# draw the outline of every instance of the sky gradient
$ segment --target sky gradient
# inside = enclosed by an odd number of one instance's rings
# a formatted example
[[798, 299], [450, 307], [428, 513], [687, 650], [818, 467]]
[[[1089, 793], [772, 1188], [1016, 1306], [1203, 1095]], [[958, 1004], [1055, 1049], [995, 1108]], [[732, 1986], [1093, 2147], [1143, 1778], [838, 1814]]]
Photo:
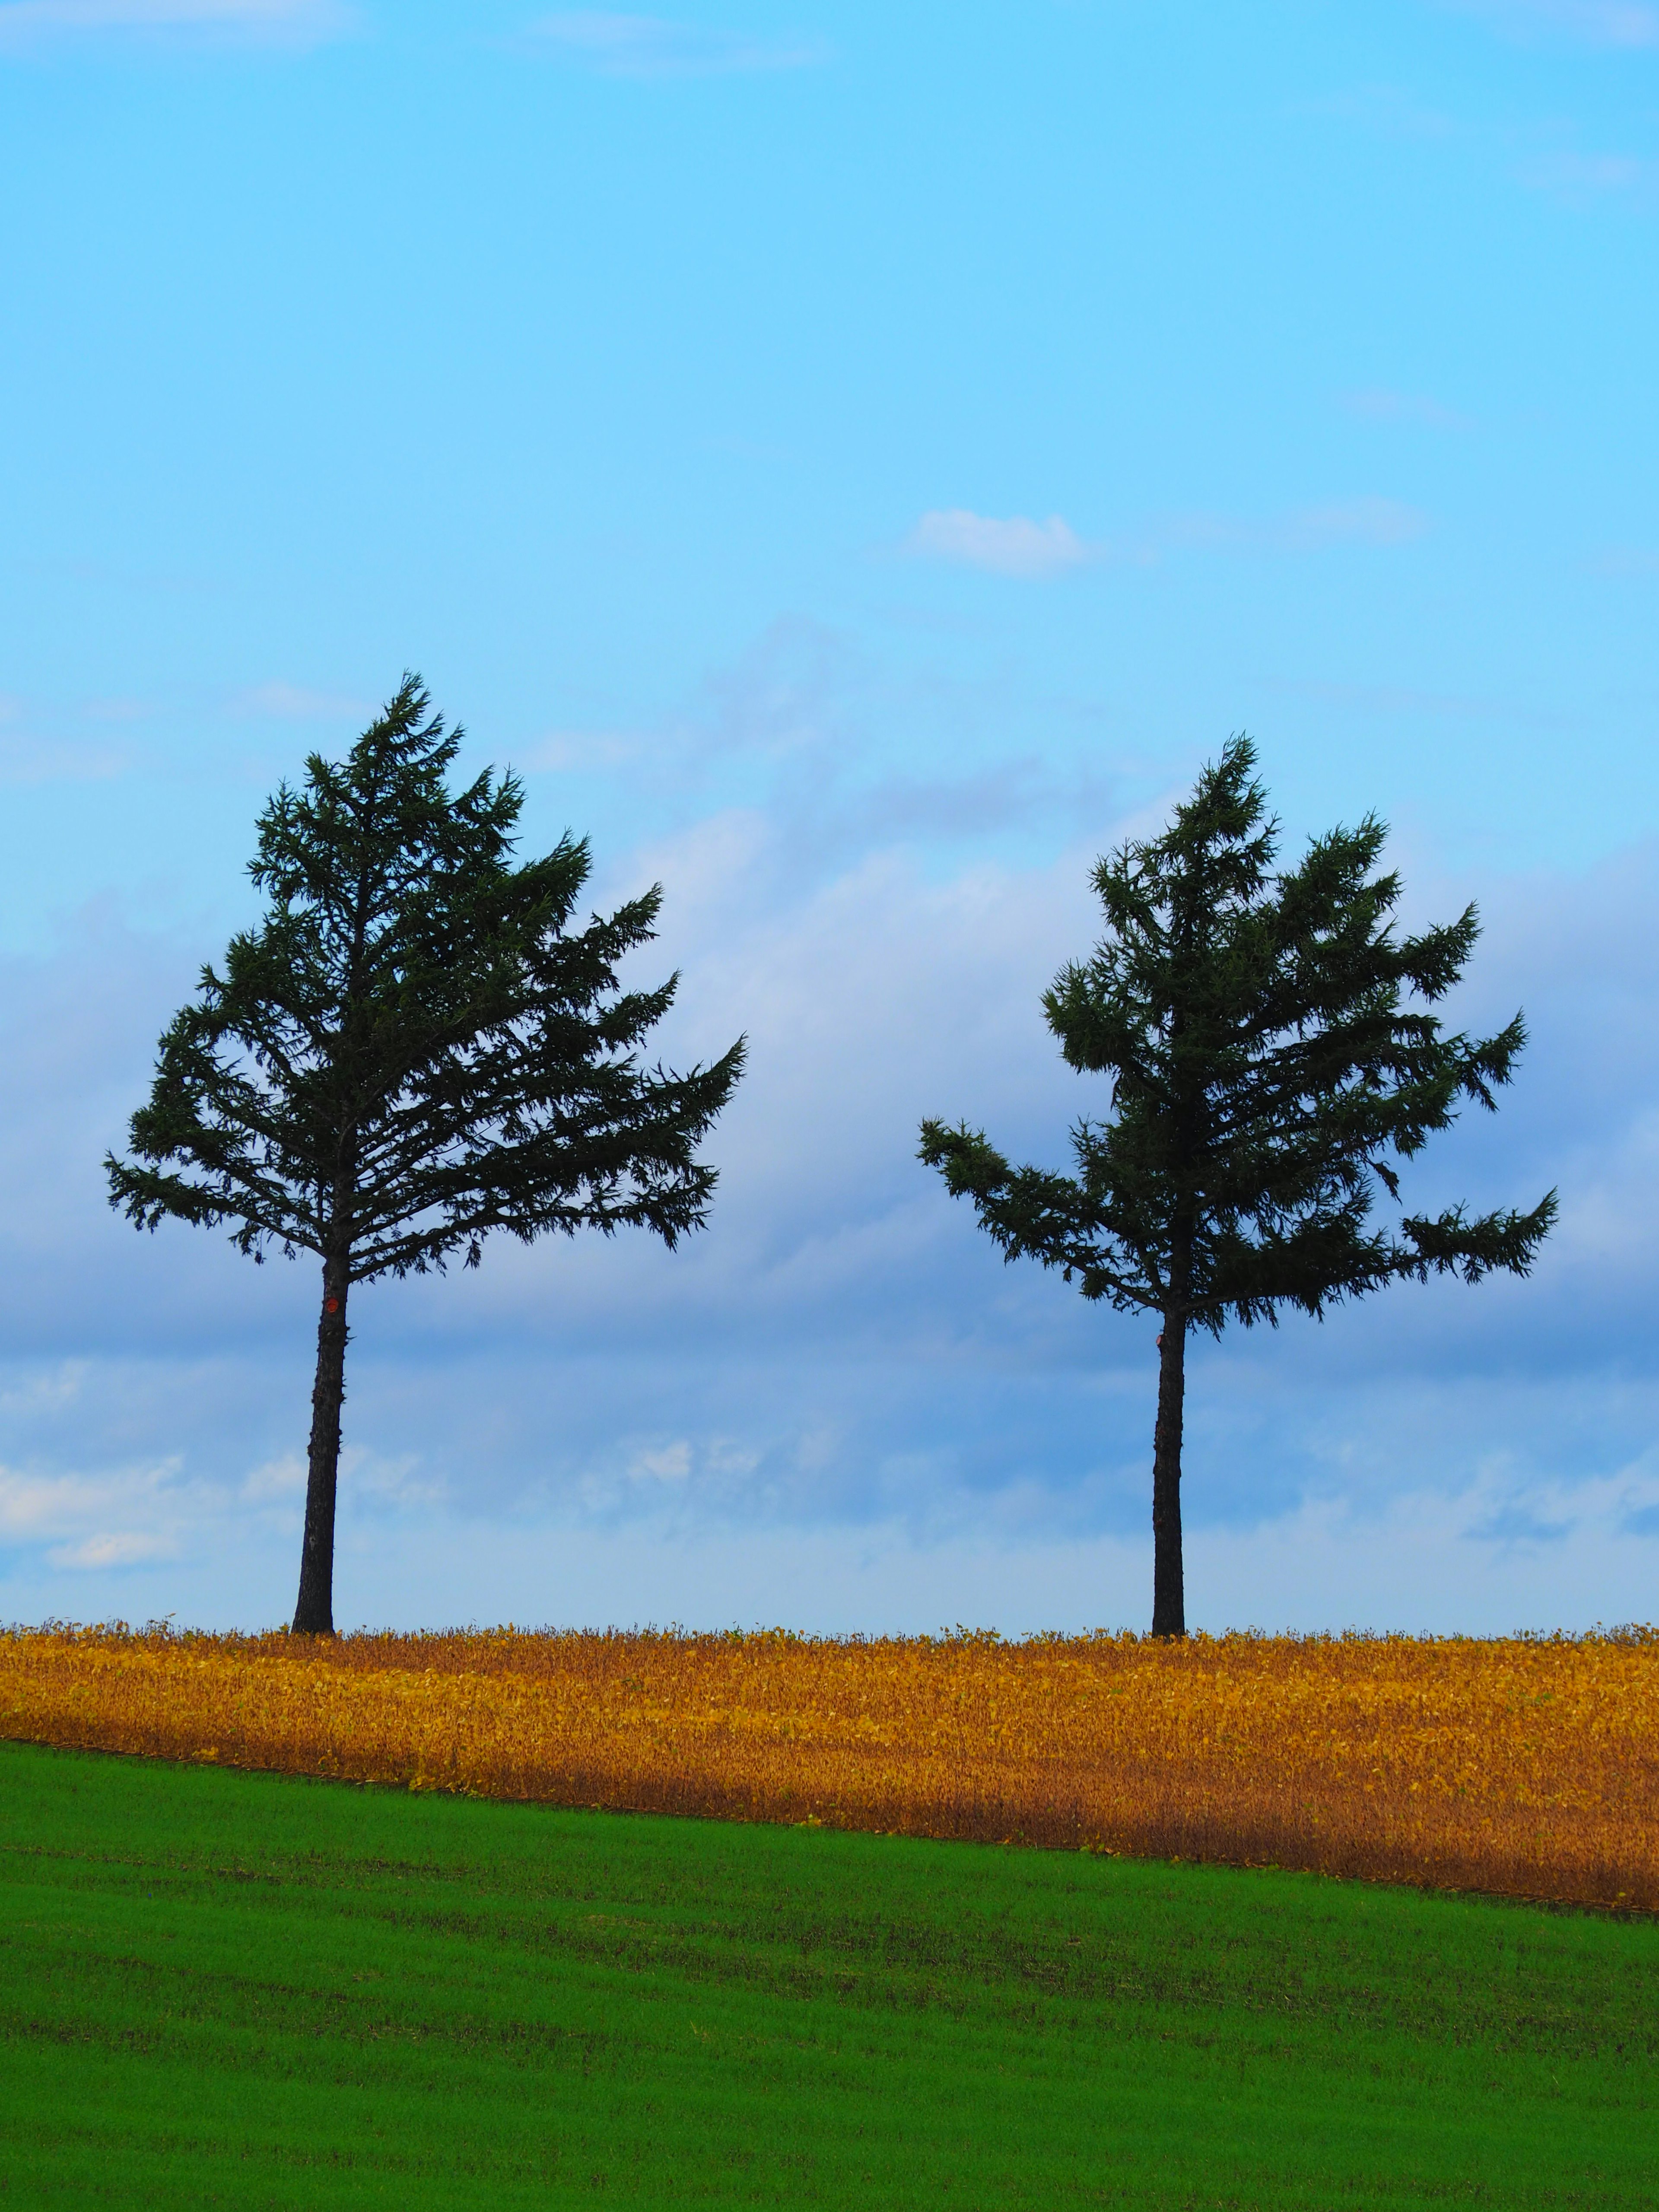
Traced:
[[313, 748], [338, 753], [410, 665], [485, 761], [525, 775], [526, 847], [590, 835], [599, 902], [662, 881], [663, 935], [639, 972], [683, 971], [667, 1054], [704, 1058], [746, 1031], [752, 1067], [711, 1149], [723, 1176], [708, 1233], [672, 1256], [640, 1240], [489, 1252], [479, 1276], [374, 1288], [354, 1300], [337, 1618], [406, 1626], [465, 1620], [891, 1628], [1146, 1625], [1154, 1333], [997, 1254], [913, 1158], [921, 1115], [966, 1116], [1023, 1156], [1060, 1164], [1071, 1121], [1099, 1103], [1058, 1060], [1038, 996], [1096, 933], [1088, 868], [1115, 841], [1152, 830], [1233, 729], [1253, 733], [1286, 842], [1376, 811], [1419, 921], [1480, 902], [1486, 927], [1455, 1017], [1495, 1026], [1524, 1006], [1533, 1040], [1501, 1114], [1468, 1119], [1413, 1173], [1424, 1200], [1528, 1204], [1558, 1184], [1563, 1223], [1530, 1282], [1397, 1289], [1315, 1324], [1232, 1334], [1192, 1362], [1186, 1486], [1190, 1619], [1206, 1627], [1574, 1628], [1659, 1611], [1659, 8], [1625, 0], [1368, 4], [732, 7], [664, 15], [283, 0], [0, 0], [0, 1614], [264, 1625], [292, 1610], [316, 1284], [179, 1225], [139, 1238], [106, 1210], [100, 1162], [143, 1094], [159, 1030], [254, 904], [246, 871], [260, 805]]

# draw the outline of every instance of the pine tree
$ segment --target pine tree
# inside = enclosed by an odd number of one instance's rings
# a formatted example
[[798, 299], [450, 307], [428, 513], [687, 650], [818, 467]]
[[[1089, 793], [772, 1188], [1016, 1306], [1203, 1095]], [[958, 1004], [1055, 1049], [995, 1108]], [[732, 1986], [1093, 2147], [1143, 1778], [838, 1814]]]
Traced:
[[296, 1632], [331, 1633], [334, 1524], [349, 1294], [376, 1277], [442, 1271], [453, 1255], [475, 1267], [488, 1233], [502, 1229], [527, 1243], [544, 1232], [643, 1225], [669, 1245], [704, 1223], [717, 1177], [695, 1154], [742, 1072], [744, 1043], [684, 1076], [641, 1066], [637, 1049], [673, 1000], [678, 976], [649, 991], [623, 989], [617, 963], [654, 934], [659, 886], [578, 930], [568, 925], [591, 866], [588, 845], [567, 835], [544, 859], [514, 865], [522, 786], [488, 770], [456, 793], [447, 784], [463, 732], [447, 732], [412, 675], [338, 765], [312, 756], [302, 789], [281, 787], [261, 817], [251, 877], [270, 902], [259, 926], [239, 933], [162, 1036], [152, 1095], [131, 1121], [131, 1161], [107, 1158], [112, 1203], [143, 1229], [168, 1218], [229, 1224], [243, 1254], [314, 1255], [322, 1279]]
[[1471, 1284], [1494, 1269], [1525, 1275], [1557, 1212], [1553, 1191], [1528, 1212], [1404, 1214], [1391, 1231], [1372, 1224], [1373, 1203], [1401, 1199], [1399, 1169], [1471, 1098], [1492, 1110], [1525, 1041], [1522, 1017], [1487, 1040], [1444, 1033], [1431, 1006], [1458, 982], [1480, 932], [1476, 908], [1418, 936], [1395, 933], [1399, 876], [1374, 872], [1387, 832], [1375, 817], [1312, 842], [1298, 867], [1274, 874], [1279, 825], [1267, 817], [1251, 743], [1235, 737], [1158, 838], [1127, 844], [1096, 866], [1107, 933], [1088, 962], [1063, 969], [1042, 1004], [1068, 1064], [1109, 1079], [1110, 1119], [1080, 1121], [1073, 1132], [1076, 1177], [1011, 1165], [977, 1131], [925, 1121], [920, 1157], [968, 1198], [1008, 1261], [1028, 1255], [1078, 1280], [1085, 1297], [1158, 1316], [1162, 1324], [1153, 1463], [1154, 1635], [1185, 1634], [1180, 1492], [1187, 1336], [1195, 1327], [1218, 1336], [1226, 1321], [1275, 1323], [1282, 1304], [1314, 1315], [1397, 1279], [1449, 1273]]

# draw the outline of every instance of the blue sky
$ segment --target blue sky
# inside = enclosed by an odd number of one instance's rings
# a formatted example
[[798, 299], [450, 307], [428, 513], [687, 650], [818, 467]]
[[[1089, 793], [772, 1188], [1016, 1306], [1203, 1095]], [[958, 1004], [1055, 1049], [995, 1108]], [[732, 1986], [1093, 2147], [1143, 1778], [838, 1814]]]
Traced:
[[664, 881], [662, 960], [685, 975], [669, 1044], [690, 1058], [750, 1033], [753, 1070], [714, 1148], [725, 1177], [709, 1234], [672, 1259], [642, 1243], [490, 1254], [480, 1278], [377, 1289], [356, 1305], [337, 1608], [343, 1620], [775, 1620], [811, 1627], [1143, 1624], [1149, 1596], [1150, 1336], [1032, 1271], [1008, 1271], [913, 1161], [918, 1115], [963, 1114], [1054, 1162], [1086, 1097], [1041, 1029], [1040, 989], [1091, 938], [1091, 860], [1161, 816], [1233, 728], [1253, 732], [1288, 839], [1378, 810], [1420, 917], [1480, 898], [1488, 927], [1457, 1012], [1497, 1023], [1524, 1004], [1534, 1041], [1503, 1114], [1460, 1128], [1420, 1170], [1424, 1194], [1522, 1203], [1559, 1183], [1564, 1224], [1533, 1282], [1390, 1292], [1328, 1322], [1231, 1338], [1194, 1364], [1187, 1487], [1191, 1613], [1206, 1626], [1544, 1627], [1652, 1615], [1659, 1534], [1655, 1356], [1659, 961], [1659, 7], [1624, 0], [1369, 5], [714, 8], [658, 15], [299, 0], [0, 0], [0, 1614], [269, 1622], [291, 1609], [314, 1285], [181, 1228], [139, 1240], [105, 1210], [98, 1162], [142, 1096], [157, 1032], [251, 904], [244, 869], [260, 803], [309, 749], [341, 750], [409, 665], [469, 731], [468, 757], [523, 771], [530, 841], [591, 833], [599, 896]]

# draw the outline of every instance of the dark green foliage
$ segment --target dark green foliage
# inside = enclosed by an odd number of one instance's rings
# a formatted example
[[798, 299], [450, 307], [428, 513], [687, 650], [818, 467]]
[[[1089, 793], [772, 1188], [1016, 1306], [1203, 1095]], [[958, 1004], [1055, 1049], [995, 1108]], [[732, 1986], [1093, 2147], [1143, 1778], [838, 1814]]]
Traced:
[[621, 987], [618, 962], [652, 937], [661, 895], [655, 889], [578, 929], [569, 924], [591, 866], [587, 843], [566, 836], [544, 859], [514, 864], [521, 785], [487, 772], [455, 794], [446, 781], [459, 745], [411, 676], [340, 765], [312, 756], [301, 791], [282, 787], [260, 819], [252, 878], [270, 902], [259, 926], [240, 933], [162, 1037], [153, 1094], [131, 1123], [131, 1160], [107, 1159], [112, 1204], [150, 1230], [168, 1216], [209, 1225], [227, 1221], [244, 1253], [310, 1251], [324, 1264], [300, 1626], [330, 1628], [334, 1488], [349, 1288], [378, 1277], [442, 1269], [454, 1254], [475, 1266], [488, 1233], [501, 1229], [527, 1243], [545, 1232], [642, 1225], [672, 1245], [705, 1220], [716, 1176], [696, 1152], [741, 1073], [743, 1045], [684, 1076], [643, 1065], [640, 1048], [673, 1000], [677, 978], [646, 992]]
[[1128, 844], [1096, 867], [1107, 933], [1088, 962], [1065, 968], [1042, 1001], [1048, 1023], [1073, 1067], [1108, 1078], [1112, 1116], [1074, 1127], [1075, 1176], [1011, 1165], [979, 1132], [924, 1122], [921, 1158], [940, 1168], [952, 1194], [968, 1196], [1007, 1259], [1030, 1255], [1077, 1279], [1085, 1297], [1158, 1313], [1164, 1326], [1159, 1423], [1178, 1448], [1182, 1351], [1188, 1329], [1274, 1320], [1282, 1304], [1322, 1316], [1328, 1306], [1401, 1278], [1451, 1273], [1471, 1283], [1498, 1268], [1524, 1274], [1556, 1214], [1553, 1192], [1528, 1212], [1403, 1213], [1391, 1228], [1372, 1220], [1377, 1198], [1399, 1199], [1399, 1169], [1470, 1099], [1492, 1109], [1525, 1040], [1521, 1016], [1487, 1040], [1444, 1031], [1430, 1008], [1458, 981], [1479, 933], [1476, 910], [1417, 936], [1395, 933], [1398, 875], [1376, 872], [1386, 830], [1373, 817], [1315, 841], [1295, 869], [1274, 873], [1277, 840], [1248, 738], [1231, 740], [1160, 838]]
[[501, 1228], [526, 1241], [548, 1230], [645, 1225], [670, 1243], [703, 1222], [716, 1177], [694, 1151], [729, 1095], [743, 1060], [739, 1044], [713, 1066], [678, 1077], [641, 1066], [635, 1052], [672, 1001], [677, 978], [649, 992], [621, 990], [617, 963], [653, 935], [661, 894], [654, 889], [575, 933], [567, 927], [591, 866], [587, 842], [564, 838], [544, 860], [512, 864], [522, 786], [487, 772], [458, 795], [445, 787], [458, 745], [411, 677], [341, 765], [311, 757], [302, 792], [283, 787], [261, 818], [252, 879], [271, 901], [264, 921], [231, 940], [222, 975], [204, 968], [198, 1002], [179, 1012], [163, 1037], [153, 1096], [131, 1122], [132, 1163], [108, 1160], [112, 1200], [141, 1227], [172, 1216], [198, 1223], [232, 1222], [240, 1249], [344, 1250], [349, 1283], [440, 1267], [458, 1250], [476, 1265], [485, 1234]]
[[979, 1134], [926, 1123], [922, 1158], [942, 1168], [952, 1194], [972, 1196], [984, 1225], [1010, 1258], [1028, 1255], [1077, 1276], [1085, 1297], [1185, 1318], [1218, 1335], [1225, 1319], [1273, 1322], [1282, 1302], [1313, 1313], [1400, 1276], [1453, 1271], [1472, 1282], [1495, 1267], [1525, 1272], [1555, 1212], [1553, 1194], [1528, 1213], [1406, 1215], [1391, 1231], [1370, 1220], [1378, 1188], [1399, 1195], [1393, 1156], [1410, 1158], [1471, 1098], [1492, 1109], [1525, 1039], [1521, 1016], [1486, 1041], [1443, 1033], [1435, 1016], [1402, 1002], [1408, 991], [1432, 1004], [1458, 980], [1479, 933], [1474, 907], [1444, 928], [1396, 938], [1389, 923], [1401, 879], [1372, 873], [1386, 831], [1374, 818], [1318, 840], [1292, 872], [1272, 875], [1275, 842], [1248, 739], [1233, 740], [1162, 839], [1124, 847], [1094, 872], [1109, 933], [1086, 963], [1064, 969], [1042, 1004], [1069, 1065], [1110, 1079], [1114, 1116], [1076, 1127], [1077, 1178], [1009, 1166]]
[[33, 2211], [167, 2200], [309, 2212], [314, 2208], [626, 2205], [1049, 2208], [1329, 2212], [1332, 2207], [1634, 2208], [1652, 2203], [1659, 1929], [1636, 1924], [1319, 1880], [861, 1836], [501, 1806], [0, 1746], [0, 2205]]

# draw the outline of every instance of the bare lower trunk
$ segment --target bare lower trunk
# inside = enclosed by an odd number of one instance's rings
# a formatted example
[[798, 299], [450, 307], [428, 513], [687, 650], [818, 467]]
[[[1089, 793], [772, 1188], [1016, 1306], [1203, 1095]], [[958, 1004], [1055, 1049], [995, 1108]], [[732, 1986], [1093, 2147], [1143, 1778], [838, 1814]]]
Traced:
[[1152, 1519], [1155, 1541], [1153, 1636], [1179, 1638], [1185, 1636], [1184, 1587], [1180, 1492], [1184, 1398], [1184, 1354], [1188, 1322], [1183, 1310], [1166, 1312], [1161, 1337], [1158, 1399], [1154, 1449]]
[[319, 1318], [308, 1462], [307, 1492], [299, 1591], [293, 1626], [295, 1633], [332, 1635], [332, 1576], [336, 1504], [347, 1328], [346, 1309], [349, 1279], [344, 1258], [331, 1258], [325, 1261], [322, 1308]]

